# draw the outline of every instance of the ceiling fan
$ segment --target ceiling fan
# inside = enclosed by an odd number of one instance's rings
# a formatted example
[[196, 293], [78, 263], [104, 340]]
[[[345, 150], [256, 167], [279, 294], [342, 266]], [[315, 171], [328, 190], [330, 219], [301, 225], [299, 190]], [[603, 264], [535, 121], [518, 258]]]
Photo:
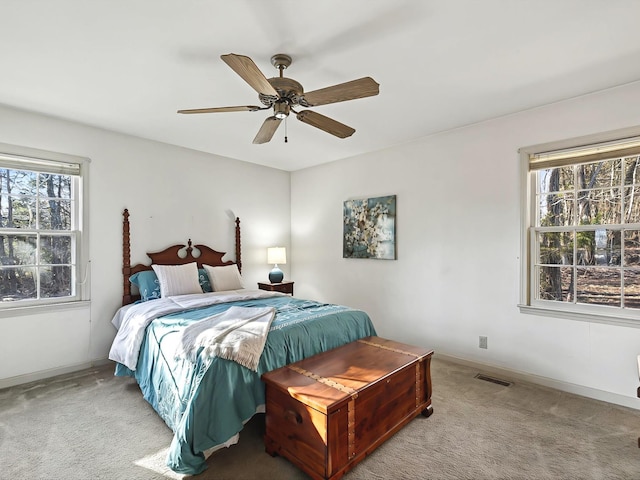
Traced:
[[271, 57], [271, 62], [279, 71], [279, 76], [267, 79], [250, 57], [227, 53], [220, 58], [259, 94], [259, 99], [264, 106], [251, 105], [178, 110], [182, 114], [213, 113], [245, 111], [255, 111], [273, 109], [273, 115], [265, 120], [253, 141], [255, 145], [269, 142], [283, 119], [293, 112], [298, 120], [340, 138], [350, 137], [355, 131], [353, 128], [311, 110], [296, 111], [293, 107], [312, 107], [378, 95], [380, 86], [370, 76], [309, 92], [304, 92], [302, 85], [297, 81], [283, 76], [283, 71], [292, 64], [291, 56], [284, 54], [278, 54]]

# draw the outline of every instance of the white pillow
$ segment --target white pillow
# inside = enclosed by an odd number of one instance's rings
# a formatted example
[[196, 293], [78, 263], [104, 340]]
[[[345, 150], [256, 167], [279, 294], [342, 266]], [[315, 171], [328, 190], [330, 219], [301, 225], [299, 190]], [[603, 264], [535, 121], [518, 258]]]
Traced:
[[205, 264], [203, 266], [206, 271], [213, 290], [215, 292], [220, 291], [244, 289], [245, 287], [243, 280], [238, 269], [237, 264], [234, 264], [226, 266], [219, 266], [215, 267]]
[[203, 293], [202, 289], [199, 283], [198, 267], [196, 262], [182, 265], [151, 265], [158, 278], [160, 286], [161, 297], [164, 297], [177, 295], [199, 293]]

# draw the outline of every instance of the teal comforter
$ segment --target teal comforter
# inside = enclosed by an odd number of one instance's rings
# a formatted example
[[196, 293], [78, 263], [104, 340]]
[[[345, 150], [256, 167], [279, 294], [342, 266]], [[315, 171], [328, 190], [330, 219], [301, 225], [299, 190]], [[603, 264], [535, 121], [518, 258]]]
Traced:
[[[147, 328], [141, 348], [136, 370], [132, 371], [118, 363], [115, 375], [135, 377], [145, 398], [175, 433], [167, 459], [167, 465], [176, 472], [186, 474], [199, 474], [206, 468], [204, 451], [235, 443], [244, 424], [265, 405], [264, 385], [259, 377], [265, 372], [376, 333], [373, 325], [367, 313], [341, 306], [281, 296], [277, 297], [231, 302], [167, 315], [152, 321]], [[276, 315], [271, 326], [257, 372], [225, 359], [198, 355], [196, 362], [173, 357], [182, 330], [189, 324], [224, 311], [232, 305], [251, 307], [276, 307]]]

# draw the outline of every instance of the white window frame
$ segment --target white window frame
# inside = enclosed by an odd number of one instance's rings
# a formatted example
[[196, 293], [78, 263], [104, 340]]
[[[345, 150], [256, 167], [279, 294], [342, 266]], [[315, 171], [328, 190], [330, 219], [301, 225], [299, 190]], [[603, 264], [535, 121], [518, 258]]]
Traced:
[[37, 313], [38, 309], [65, 308], [82, 305], [90, 300], [89, 268], [90, 263], [89, 248], [89, 158], [20, 146], [0, 143], [0, 167], [18, 170], [31, 168], [36, 169], [38, 164], [46, 164], [50, 170], [59, 167], [62, 172], [69, 165], [78, 167], [78, 176], [75, 185], [75, 192], [76, 200], [74, 221], [76, 225], [73, 244], [75, 263], [73, 274], [75, 295], [69, 297], [19, 300], [14, 302], [0, 302], [0, 317], [12, 316], [19, 314]]
[[599, 305], [574, 304], [566, 302], [535, 300], [535, 289], [537, 289], [537, 280], [534, 276], [532, 247], [537, 205], [535, 201], [536, 187], [535, 174], [531, 174], [529, 164], [531, 156], [548, 152], [573, 149], [626, 139], [640, 137], [640, 127], [632, 127], [603, 133], [559, 141], [535, 145], [519, 149], [520, 161], [521, 222], [520, 257], [520, 298], [518, 306], [522, 313], [549, 316], [590, 322], [629, 326], [640, 328], [640, 310], [634, 309], [625, 309]]

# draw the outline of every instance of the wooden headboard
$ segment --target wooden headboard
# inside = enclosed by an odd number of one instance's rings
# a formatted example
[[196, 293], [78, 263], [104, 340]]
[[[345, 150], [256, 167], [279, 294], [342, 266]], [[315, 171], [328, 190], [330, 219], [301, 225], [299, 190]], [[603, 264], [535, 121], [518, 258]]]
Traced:
[[[235, 223], [235, 249], [236, 261], [223, 261], [222, 258], [227, 252], [219, 252], [203, 244], [192, 245], [191, 238], [186, 245], [173, 245], [159, 252], [147, 253], [151, 261], [151, 265], [137, 264], [131, 267], [130, 242], [130, 226], [128, 209], [124, 209], [123, 214], [123, 265], [122, 269], [123, 277], [123, 297], [122, 304], [126, 305], [140, 299], [140, 295], [132, 295], [131, 290], [130, 276], [138, 272], [152, 269], [152, 264], [171, 265], [182, 265], [196, 261], [199, 269], [204, 264], [215, 266], [231, 265], [235, 263], [241, 272], [241, 250], [240, 227], [240, 219], [236, 216]], [[198, 257], [194, 256], [194, 249], [199, 252]], [[186, 252], [184, 256], [179, 255], [180, 251]]]

